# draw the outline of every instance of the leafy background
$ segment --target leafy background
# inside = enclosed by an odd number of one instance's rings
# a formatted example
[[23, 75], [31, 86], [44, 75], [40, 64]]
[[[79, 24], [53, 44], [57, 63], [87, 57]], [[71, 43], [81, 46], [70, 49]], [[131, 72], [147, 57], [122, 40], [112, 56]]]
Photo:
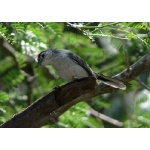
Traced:
[[[129, 60], [129, 64], [131, 65], [147, 53], [149, 52], [150, 38], [150, 23], [142, 22], [117, 22], [113, 23], [105, 22], [101, 23], [95, 22], [78, 23], [72, 22], [73, 23], [53, 22], [35, 22], [37, 23], [20, 22], [6, 23], [2, 22], [0, 25], [0, 124], [4, 123], [16, 113], [21, 111], [33, 102], [44, 95], [53, 90], [53, 88], [66, 83], [63, 79], [59, 78], [58, 74], [52, 66], [42, 67], [35, 69], [37, 54], [45, 49], [52, 48], [67, 49], [81, 56], [91, 67], [95, 72], [99, 72], [109, 76], [117, 74], [128, 67], [127, 59]], [[90, 128], [113, 127], [118, 127], [95, 116], [91, 115], [90, 111], [93, 109], [100, 113], [113, 118], [123, 123], [125, 127], [150, 127], [150, 94], [148, 86], [150, 85], [149, 71], [148, 69], [140, 75], [137, 79], [132, 81], [127, 86], [127, 91], [117, 90], [114, 93], [101, 95], [75, 105], [67, 111], [54, 122], [56, 123], [43, 126], [46, 127], [79, 127], [77, 128], [86, 127]], [[147, 87], [140, 86], [142, 81]]]

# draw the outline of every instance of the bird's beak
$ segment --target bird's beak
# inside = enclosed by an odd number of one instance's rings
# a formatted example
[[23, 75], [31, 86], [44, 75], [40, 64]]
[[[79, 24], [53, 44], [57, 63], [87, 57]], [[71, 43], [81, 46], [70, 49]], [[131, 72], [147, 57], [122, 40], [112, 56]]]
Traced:
[[39, 60], [37, 64], [35, 67], [36, 68], [40, 66], [41, 64], [41, 62]]

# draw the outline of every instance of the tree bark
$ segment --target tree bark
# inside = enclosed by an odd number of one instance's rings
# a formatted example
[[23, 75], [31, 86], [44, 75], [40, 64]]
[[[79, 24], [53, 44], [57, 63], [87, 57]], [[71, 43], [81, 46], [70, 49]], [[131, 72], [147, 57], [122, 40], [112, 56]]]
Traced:
[[[115, 89], [111, 87], [104, 84], [97, 84], [95, 78], [91, 77], [87, 78], [83, 78], [66, 84], [54, 90], [33, 103], [28, 107], [26, 108], [21, 112], [17, 114], [16, 114], [10, 119], [0, 126], [2, 128], [17, 128], [40, 127], [47, 124], [51, 123], [68, 109], [75, 104], [81, 101], [106, 93], [110, 93], [118, 89]], [[150, 53], [149, 53], [143, 57], [138, 61], [131, 66], [130, 65], [130, 69], [126, 69], [117, 75], [113, 77], [120, 80], [121, 80], [127, 83], [132, 80], [144, 71], [149, 68], [150, 68]]]

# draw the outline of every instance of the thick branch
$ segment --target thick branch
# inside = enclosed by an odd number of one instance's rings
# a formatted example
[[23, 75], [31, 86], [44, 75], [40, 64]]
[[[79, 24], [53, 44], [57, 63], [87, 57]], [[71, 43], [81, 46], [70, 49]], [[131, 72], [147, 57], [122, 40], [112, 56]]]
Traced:
[[[62, 114], [68, 109], [75, 104], [79, 102], [93, 97], [101, 94], [113, 92], [115, 89], [109, 86], [103, 84], [97, 85], [95, 80], [92, 76], [88, 78], [84, 78], [67, 84], [62, 86], [59, 88], [51, 92], [45, 96], [36, 101], [31, 105], [21, 112], [15, 115], [9, 120], [0, 126], [1, 127], [31, 127], [40, 127], [49, 123], [53, 122], [55, 118], [59, 117]], [[130, 67], [130, 73], [127, 69], [122, 72], [114, 77], [115, 78], [124, 81], [126, 84], [144, 71], [148, 68], [150, 67], [150, 53], [149, 53], [146, 55]], [[58, 102], [61, 102], [61, 106], [58, 105]]]

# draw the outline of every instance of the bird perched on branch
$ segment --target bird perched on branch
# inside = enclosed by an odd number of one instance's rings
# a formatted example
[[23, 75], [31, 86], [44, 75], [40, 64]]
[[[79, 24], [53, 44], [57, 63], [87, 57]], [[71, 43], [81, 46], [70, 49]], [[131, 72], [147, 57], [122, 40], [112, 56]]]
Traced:
[[95, 73], [83, 59], [79, 56], [67, 50], [53, 49], [47, 49], [49, 50], [42, 51], [38, 56], [38, 63], [36, 67], [40, 66], [41, 65], [43, 66], [48, 65], [52, 65], [56, 70], [61, 77], [66, 80], [69, 81], [79, 78], [88, 77], [92, 76], [99, 80], [101, 80], [101, 82], [107, 85], [111, 86], [115, 88], [124, 89], [122, 90], [126, 89], [126, 87], [123, 82], [119, 81], [119, 80], [108, 77], [105, 76], [101, 74]]

